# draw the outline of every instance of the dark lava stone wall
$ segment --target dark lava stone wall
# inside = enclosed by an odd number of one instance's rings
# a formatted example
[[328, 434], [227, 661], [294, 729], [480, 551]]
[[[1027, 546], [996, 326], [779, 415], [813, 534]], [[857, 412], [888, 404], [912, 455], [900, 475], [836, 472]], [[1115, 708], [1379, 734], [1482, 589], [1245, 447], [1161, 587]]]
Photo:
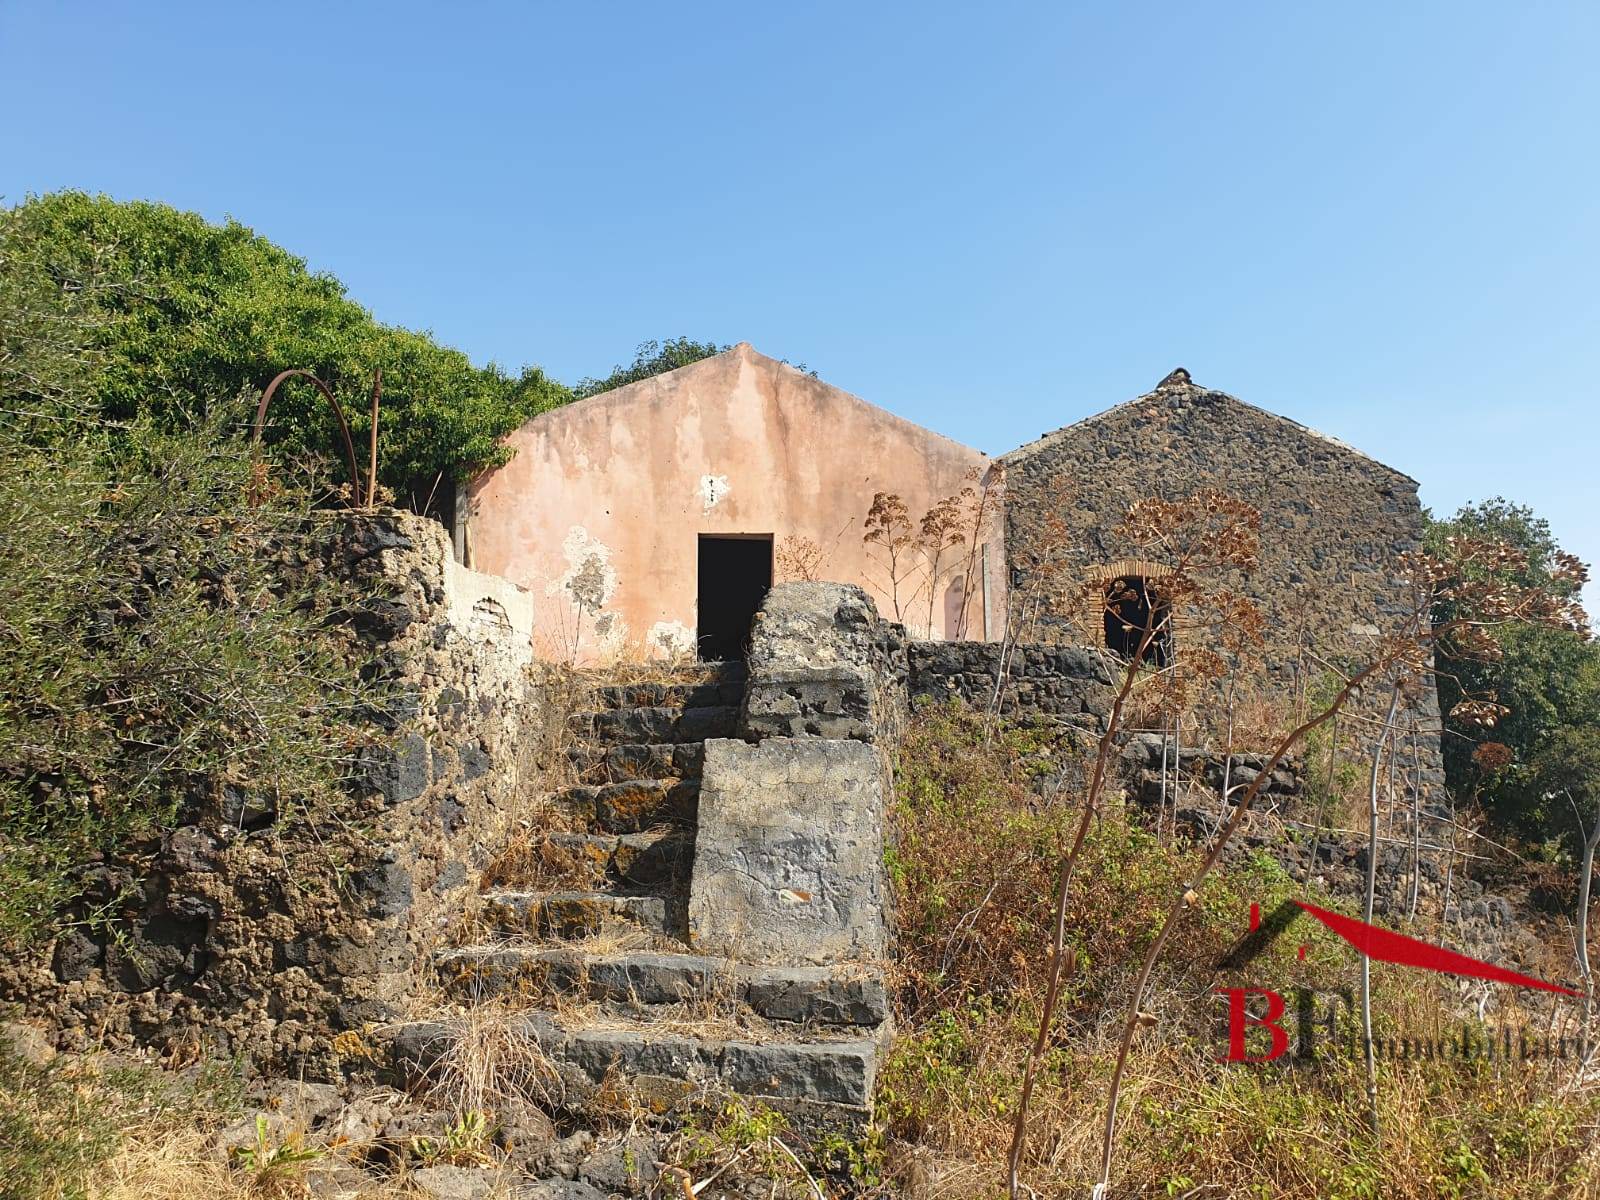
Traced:
[[115, 906], [115, 925], [70, 927], [40, 954], [0, 959], [0, 1005], [15, 1004], [26, 1016], [48, 1022], [65, 1049], [151, 1047], [180, 1057], [206, 1049], [238, 1053], [265, 1067], [324, 1078], [362, 1066], [361, 1030], [401, 1014], [424, 981], [429, 952], [476, 884], [486, 839], [483, 832], [521, 785], [525, 743], [536, 720], [538, 691], [530, 685], [526, 640], [452, 608], [450, 549], [443, 527], [405, 512], [336, 513], [284, 555], [288, 568], [326, 571], [350, 582], [349, 651], [390, 684], [385, 709], [370, 712], [375, 743], [360, 750], [348, 800], [340, 811], [305, 810], [224, 789], [218, 801], [199, 805], [152, 843], [83, 869], [89, 902]]
[[956, 698], [981, 709], [991, 704], [1003, 664], [1007, 682], [1000, 694], [1000, 712], [1010, 716], [1037, 715], [1101, 732], [1110, 705], [1112, 680], [1105, 656], [1090, 650], [1060, 645], [1031, 645], [1008, 647], [995, 643], [960, 641], [916, 641], [907, 644], [907, 687], [911, 700], [942, 702]]
[[1372, 635], [1399, 613], [1398, 555], [1419, 549], [1424, 527], [1415, 481], [1330, 439], [1226, 395], [1187, 383], [1182, 377], [1137, 400], [1051, 434], [1005, 458], [1008, 565], [1024, 587], [1034, 564], [1030, 551], [1044, 540], [1048, 516], [1059, 513], [1075, 542], [1085, 575], [1131, 554], [1116, 539], [1115, 529], [1133, 503], [1152, 496], [1174, 499], [1214, 486], [1261, 509], [1260, 564], [1243, 584], [1272, 618], [1269, 658], [1274, 670], [1287, 670], [1296, 659], [1302, 619], [1317, 650], [1328, 655], [1359, 654]]
[[[1007, 553], [1014, 603], [1023, 604], [1054, 517], [1066, 528], [1070, 569], [1086, 581], [1135, 552], [1118, 541], [1116, 529], [1133, 502], [1152, 497], [1178, 499], [1211, 486], [1258, 507], [1262, 516], [1259, 565], [1251, 574], [1226, 581], [1260, 603], [1269, 620], [1266, 656], [1269, 679], [1285, 689], [1294, 688], [1302, 642], [1331, 661], [1360, 664], [1373, 641], [1404, 614], [1398, 557], [1420, 548], [1424, 524], [1415, 481], [1323, 435], [1222, 393], [1198, 386], [1180, 369], [1145, 396], [1046, 436], [1006, 456]], [[1022, 633], [1031, 640], [1077, 639], [1060, 607], [1079, 600], [1044, 596], [1035, 629]], [[1413, 713], [1424, 729], [1438, 730], [1437, 696], [1431, 686]], [[1442, 795], [1436, 731], [1428, 754], [1430, 787]], [[1363, 697], [1358, 708], [1381, 711], [1385, 697]], [[1310, 660], [1304, 674], [1313, 680], [1320, 669]], [[1182, 653], [1181, 613], [1176, 640]]]

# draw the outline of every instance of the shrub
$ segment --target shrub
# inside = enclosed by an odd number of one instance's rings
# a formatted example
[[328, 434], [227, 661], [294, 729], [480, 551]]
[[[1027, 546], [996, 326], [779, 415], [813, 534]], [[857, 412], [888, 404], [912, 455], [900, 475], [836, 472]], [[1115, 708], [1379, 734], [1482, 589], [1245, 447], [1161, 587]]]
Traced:
[[[37, 197], [0, 214], [0, 275], [42, 267], [55, 283], [78, 297], [92, 320], [84, 327], [97, 367], [82, 398], [103, 422], [149, 421], [165, 430], [187, 430], [214, 405], [263, 386], [282, 369], [304, 367], [326, 380], [342, 398], [358, 441], [366, 434], [373, 369], [384, 369], [379, 476], [403, 503], [421, 512], [454, 496], [450, 481], [504, 460], [500, 439], [533, 414], [568, 401], [569, 391], [532, 366], [514, 378], [493, 364], [482, 368], [425, 334], [382, 324], [346, 295], [343, 284], [233, 220], [218, 225], [168, 206], [65, 191]], [[335, 424], [323, 398], [307, 383], [290, 381], [273, 401], [268, 438], [287, 456], [335, 451]]]
[[0, 465], [0, 726], [0, 944], [20, 944], [47, 934], [79, 889], [80, 868], [108, 854], [132, 852], [181, 813], [227, 797], [281, 811], [335, 799], [357, 731], [352, 719], [367, 690], [327, 624], [338, 606], [352, 599], [314, 572], [293, 570], [293, 545], [309, 528], [310, 492], [293, 481], [266, 489], [244, 442], [238, 402], [219, 403], [182, 430], [143, 418], [108, 430], [90, 393], [98, 370], [99, 315], [83, 297], [104, 283], [92, 278], [65, 286], [42, 259], [27, 259], [0, 225], [0, 341], [0, 430], [8, 449]]
[[[1600, 1186], [1600, 1154], [1587, 1131], [1600, 1116], [1595, 1091], [1566, 1093], [1546, 1071], [1441, 1063], [1384, 1065], [1380, 1097], [1383, 1143], [1368, 1131], [1360, 1053], [1343, 1043], [1320, 1052], [1316, 1066], [1220, 1064], [1213, 986], [1290, 979], [1324, 990], [1352, 983], [1356, 959], [1327, 931], [1302, 919], [1239, 975], [1219, 971], [1218, 961], [1245, 929], [1252, 900], [1266, 912], [1302, 891], [1272, 858], [1260, 853], [1212, 876], [1155, 976], [1145, 1005], [1155, 1022], [1137, 1041], [1123, 1098], [1122, 1148], [1111, 1194], [1122, 1196], [1245, 1195], [1264, 1197], [1556, 1197]], [[898, 751], [897, 843], [890, 859], [899, 923], [900, 1007], [897, 1038], [879, 1078], [878, 1114], [892, 1176], [881, 1195], [1000, 1195], [1022, 1069], [1037, 1030], [1054, 912], [1050, 906], [1061, 845], [1077, 816], [1074, 790], [1054, 787], [1055, 776], [1074, 767], [1074, 751], [1044, 727], [990, 726], [982, 715], [955, 704], [915, 713]], [[1181, 841], [1156, 839], [1112, 799], [1086, 840], [1068, 910], [1069, 937], [1081, 964], [1062, 1003], [1032, 1101], [1026, 1178], [1039, 1195], [1086, 1195], [1099, 1174], [1099, 1134], [1126, 992], [1178, 880], [1192, 871], [1197, 851]], [[1436, 976], [1379, 965], [1375, 990], [1379, 1038], [1451, 1018], [1456, 997]]]

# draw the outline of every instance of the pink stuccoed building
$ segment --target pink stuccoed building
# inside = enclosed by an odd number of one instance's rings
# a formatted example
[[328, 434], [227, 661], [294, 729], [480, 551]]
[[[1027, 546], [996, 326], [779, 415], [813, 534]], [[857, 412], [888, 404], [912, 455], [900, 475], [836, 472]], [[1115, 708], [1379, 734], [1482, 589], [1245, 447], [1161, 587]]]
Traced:
[[[741, 344], [720, 355], [536, 416], [507, 438], [513, 457], [468, 487], [455, 542], [466, 565], [526, 587], [533, 605], [535, 647], [545, 657], [593, 662], [620, 655], [738, 657], [764, 593], [775, 579], [809, 577], [861, 585], [885, 616], [902, 621], [914, 637], [998, 639], [1004, 619], [1006, 575], [999, 476], [990, 457], [911, 423]], [[915, 534], [925, 512], [966, 489], [958, 531], [947, 536], [935, 566], [927, 549], [911, 544], [895, 549], [862, 540], [876, 493], [899, 495]]]

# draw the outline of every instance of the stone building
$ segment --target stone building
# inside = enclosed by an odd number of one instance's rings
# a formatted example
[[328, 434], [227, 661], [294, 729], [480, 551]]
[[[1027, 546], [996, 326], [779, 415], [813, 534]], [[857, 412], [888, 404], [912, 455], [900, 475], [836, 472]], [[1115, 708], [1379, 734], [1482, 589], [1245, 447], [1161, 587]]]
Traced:
[[[1154, 391], [1042, 437], [1002, 457], [1006, 482], [1006, 541], [1010, 581], [1019, 596], [1036, 581], [1040, 568], [1037, 548], [1066, 534], [1071, 573], [1084, 583], [1138, 582], [1161, 565], [1127, 562], [1114, 531], [1132, 503], [1147, 497], [1177, 499], [1213, 486], [1256, 507], [1262, 514], [1259, 567], [1238, 583], [1267, 613], [1267, 665], [1282, 679], [1299, 669], [1302, 645], [1329, 659], [1358, 655], [1402, 609], [1399, 555], [1420, 548], [1424, 524], [1415, 480], [1326, 435], [1196, 383], [1181, 368], [1164, 379]], [[1041, 590], [1044, 626], [1064, 627], [1083, 614], [1062, 609], [1082, 603], [1076, 590]]]
[[[1095, 605], [1075, 586], [1038, 589], [1040, 547], [1067, 537], [1072, 583], [1125, 587], [1138, 604], [1157, 599], [1144, 585], [1161, 564], [1128, 562], [1114, 532], [1133, 501], [1153, 496], [1175, 499], [1212, 485], [1261, 509], [1260, 567], [1238, 583], [1267, 612], [1267, 665], [1282, 680], [1303, 669], [1307, 648], [1326, 658], [1357, 656], [1401, 610], [1399, 556], [1419, 547], [1424, 526], [1415, 481], [1338, 441], [1173, 372], [1148, 394], [1041, 437], [997, 462], [742, 345], [698, 363], [536, 416], [510, 437], [511, 459], [470, 486], [457, 548], [472, 568], [509, 579], [531, 593], [537, 648], [549, 656], [593, 661], [619, 651], [738, 657], [763, 594], [777, 578], [823, 578], [863, 587], [884, 614], [899, 617], [912, 637], [995, 641], [1014, 615], [1008, 597], [1034, 596], [1029, 624], [1045, 641], [1077, 637], [1102, 614], [1064, 611], [1062, 605]], [[902, 497], [913, 529], [928, 508], [970, 486], [985, 499], [982, 526], [945, 557], [932, 588], [921, 552], [905, 548], [897, 586], [882, 545], [863, 542], [865, 515], [879, 491]], [[1115, 622], [1105, 622], [1104, 647], [1117, 651]], [[1182, 647], [1165, 641], [1152, 652], [1159, 662]]]

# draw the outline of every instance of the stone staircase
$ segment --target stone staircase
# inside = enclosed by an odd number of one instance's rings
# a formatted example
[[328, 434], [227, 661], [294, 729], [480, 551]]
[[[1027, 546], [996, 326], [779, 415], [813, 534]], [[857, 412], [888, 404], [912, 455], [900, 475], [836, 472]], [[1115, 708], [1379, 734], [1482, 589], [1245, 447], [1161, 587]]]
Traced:
[[[695, 951], [688, 921], [706, 744], [740, 734], [746, 679], [743, 663], [698, 664], [689, 678], [598, 687], [596, 710], [572, 718], [578, 745], [570, 753], [579, 782], [552, 797], [564, 831], [546, 834], [542, 855], [560, 866], [561, 888], [495, 889], [484, 894], [477, 943], [437, 952], [434, 963], [445, 992], [464, 1009], [497, 999], [521, 1010], [522, 1032], [533, 1036], [560, 1086], [545, 1090], [575, 1111], [592, 1102], [601, 1090], [622, 1083], [640, 1102], [663, 1111], [698, 1092], [731, 1091], [782, 1107], [805, 1129], [858, 1125], [868, 1112], [880, 1040], [889, 1026], [882, 974], [854, 963], [820, 965], [750, 962]], [[426, 1075], [453, 1037], [450, 1021], [427, 1021], [390, 1029], [391, 1060], [411, 1079]]]

